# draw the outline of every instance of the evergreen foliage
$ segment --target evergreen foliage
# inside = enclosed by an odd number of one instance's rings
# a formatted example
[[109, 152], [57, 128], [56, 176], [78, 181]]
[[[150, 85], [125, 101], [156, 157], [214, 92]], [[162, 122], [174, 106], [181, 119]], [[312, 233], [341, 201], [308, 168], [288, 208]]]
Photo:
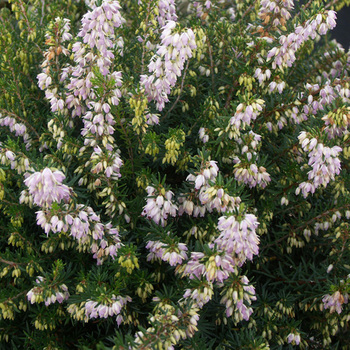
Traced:
[[336, 24], [336, 12], [349, 1], [311, 1], [294, 4], [293, 0], [218, 0], [214, 1], [134, 0], [9, 0], [0, 3], [0, 349], [293, 349], [349, 349], [350, 238], [350, 137], [350, 54], [328, 35]]

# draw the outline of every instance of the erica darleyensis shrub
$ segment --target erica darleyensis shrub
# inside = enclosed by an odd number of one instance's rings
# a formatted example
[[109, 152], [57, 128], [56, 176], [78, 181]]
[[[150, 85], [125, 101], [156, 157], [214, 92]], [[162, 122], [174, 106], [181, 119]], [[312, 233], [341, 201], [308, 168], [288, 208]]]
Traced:
[[0, 21], [0, 287], [0, 348], [5, 349], [249, 349], [346, 349], [349, 344], [350, 242], [349, 143], [350, 103], [350, 54], [328, 34], [336, 25], [336, 13], [347, 1], [321, 1], [263, 0], [259, 1], [87, 0], [13, 0], [1, 2]]

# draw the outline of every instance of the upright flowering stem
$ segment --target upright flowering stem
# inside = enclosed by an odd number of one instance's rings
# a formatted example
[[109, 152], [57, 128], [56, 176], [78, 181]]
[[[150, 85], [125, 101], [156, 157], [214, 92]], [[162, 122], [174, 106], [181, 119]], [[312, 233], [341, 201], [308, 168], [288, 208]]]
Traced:
[[279, 46], [274, 47], [267, 53], [267, 59], [273, 59], [272, 64], [273, 69], [286, 66], [291, 67], [296, 59], [295, 54], [302, 45], [305, 42], [310, 39], [314, 39], [317, 34], [325, 35], [329, 29], [333, 29], [335, 26], [336, 13], [331, 10], [318, 14], [313, 18], [306, 21], [304, 25], [300, 25], [296, 26], [294, 32], [287, 35], [281, 35], [279, 39]]
[[[119, 11], [121, 7], [118, 1], [106, 0], [99, 6], [94, 5], [92, 11], [85, 14], [82, 20], [82, 27], [77, 36], [82, 39], [73, 45], [74, 59], [76, 66], [68, 68], [67, 72], [70, 76], [70, 81], [67, 87], [70, 91], [67, 100], [68, 107], [73, 109], [72, 115], [82, 116], [83, 124], [81, 134], [84, 138], [84, 146], [80, 150], [80, 156], [90, 154], [89, 164], [91, 164], [91, 173], [95, 175], [93, 181], [90, 185], [90, 189], [96, 189], [103, 182], [105, 192], [99, 191], [100, 197], [108, 193], [109, 198], [104, 202], [107, 215], [114, 216], [117, 212], [122, 213], [125, 206], [123, 202], [119, 201], [115, 195], [117, 185], [116, 180], [121, 176], [120, 169], [123, 163], [113, 135], [115, 130], [114, 126], [116, 122], [112, 109], [119, 104], [121, 95], [122, 75], [121, 71], [113, 71], [113, 61], [117, 55], [123, 55], [123, 38], [117, 35], [117, 30], [121, 28], [125, 20]], [[81, 183], [88, 181], [86, 177], [81, 179]], [[103, 87], [103, 92], [98, 90], [101, 83]], [[77, 172], [82, 173], [84, 168], [78, 168]], [[96, 86], [94, 79], [100, 81]], [[98, 174], [99, 178], [95, 179]]]
[[316, 138], [309, 139], [306, 132], [302, 132], [299, 136], [299, 141], [301, 144], [304, 151], [308, 151], [309, 160], [308, 164], [313, 169], [308, 172], [308, 181], [300, 184], [296, 190], [296, 194], [302, 193], [305, 198], [308, 196], [308, 193], [314, 193], [317, 188], [322, 185], [322, 186], [326, 187], [331, 180], [334, 180], [336, 175], [339, 175], [341, 169], [341, 165], [338, 156], [342, 150], [338, 145], [331, 148], [325, 146], [321, 143], [318, 142]]
[[192, 51], [196, 49], [196, 44], [194, 34], [191, 29], [181, 32], [174, 32], [176, 25], [175, 21], [170, 20], [162, 27], [161, 42], [157, 49], [157, 55], [154, 56], [148, 66], [149, 71], [152, 75], [141, 75], [140, 84], [144, 87], [146, 95], [149, 101], [155, 100], [157, 109], [161, 112], [164, 107], [165, 103], [169, 101], [168, 96], [175, 85], [178, 77], [181, 76], [181, 72], [184, 68], [184, 64], [188, 59], [192, 57]]

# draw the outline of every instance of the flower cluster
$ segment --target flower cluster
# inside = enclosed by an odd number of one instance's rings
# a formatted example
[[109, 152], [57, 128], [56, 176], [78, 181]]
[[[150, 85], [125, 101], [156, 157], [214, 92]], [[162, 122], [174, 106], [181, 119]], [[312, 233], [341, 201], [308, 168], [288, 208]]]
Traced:
[[215, 161], [209, 161], [202, 164], [200, 172], [195, 176], [196, 175], [191, 174], [187, 176], [186, 180], [190, 182], [194, 182], [194, 186], [195, 190], [199, 190], [203, 188], [206, 188], [210, 183], [211, 182], [215, 182], [215, 180], [218, 174], [219, 169], [216, 163], [218, 163]]
[[25, 124], [20, 122], [17, 122], [17, 119], [8, 115], [4, 116], [1, 112], [0, 115], [0, 126], [7, 126], [10, 130], [11, 132], [15, 133], [15, 136], [22, 136], [24, 142], [26, 146], [26, 149], [29, 150], [31, 146], [31, 141], [32, 141], [27, 128]]
[[[245, 213], [239, 213], [240, 208], [238, 209], [237, 218], [233, 215], [219, 218], [218, 230], [222, 233], [207, 246], [212, 252], [192, 252], [188, 261], [178, 272], [192, 279], [202, 280], [204, 278], [209, 285], [201, 286], [191, 289], [186, 290], [184, 297], [193, 299], [200, 308], [211, 299], [213, 293], [212, 286], [214, 282], [221, 284], [237, 271], [237, 267], [242, 265], [247, 259], [252, 260], [254, 255], [258, 255], [258, 250], [259, 239], [255, 232], [258, 226], [257, 218], [254, 215]], [[244, 275], [241, 279], [242, 288], [240, 287], [239, 298], [237, 292], [238, 291], [224, 289], [225, 296], [221, 301], [226, 304], [227, 310], [227, 317], [231, 316], [235, 306], [235, 322], [239, 322], [243, 319], [248, 320], [253, 310], [244, 304], [244, 300], [250, 305], [252, 300], [256, 300], [254, 288], [249, 285], [249, 281]]]
[[341, 169], [341, 165], [338, 156], [342, 149], [338, 146], [331, 147], [326, 147], [315, 138], [309, 138], [306, 132], [301, 132], [299, 136], [299, 142], [305, 152], [309, 152], [308, 156], [309, 160], [308, 165], [313, 168], [308, 173], [308, 181], [300, 184], [296, 190], [296, 194], [302, 193], [305, 198], [308, 196], [308, 193], [314, 193], [317, 188], [322, 185], [326, 187], [330, 180], [335, 180], [335, 175], [339, 175]]
[[208, 0], [203, 0], [205, 1], [194, 1], [192, 5], [194, 7], [197, 16], [202, 18], [203, 19], [207, 18], [206, 17], [206, 15], [212, 6], [212, 1]]
[[253, 122], [261, 112], [263, 109], [265, 102], [264, 100], [260, 99], [255, 99], [257, 100], [253, 100], [246, 103], [240, 103], [236, 108], [235, 114], [231, 117], [230, 122], [230, 124], [234, 126], [237, 130], [243, 129], [251, 124], [252, 120]]
[[237, 162], [234, 170], [234, 174], [237, 181], [245, 184], [249, 185], [250, 188], [258, 186], [265, 188], [267, 184], [271, 181], [269, 173], [267, 173], [266, 168], [262, 166], [258, 166], [255, 164], [243, 164], [240, 160], [236, 158]]
[[259, 239], [256, 233], [256, 230], [259, 224], [255, 215], [246, 213], [239, 213], [237, 217], [234, 215], [220, 217], [218, 223], [218, 230], [220, 231], [220, 235], [214, 241], [212, 245], [217, 247], [217, 249], [226, 253], [234, 257], [235, 265], [242, 266], [246, 259], [251, 260], [253, 259], [253, 255], [258, 255], [259, 251]]
[[214, 209], [219, 213], [230, 212], [240, 204], [241, 200], [239, 197], [235, 197], [231, 196], [222, 188], [218, 186], [213, 186], [205, 188], [205, 191], [203, 186], [198, 196], [199, 200], [204, 207], [207, 212], [211, 213]]
[[[198, 330], [197, 326], [199, 318], [199, 310], [197, 306], [193, 305], [188, 309], [183, 309], [183, 303], [180, 303], [178, 308], [176, 308], [171, 304], [161, 301], [159, 297], [154, 297], [153, 300], [159, 303], [155, 310], [154, 315], [153, 314], [149, 321], [155, 325], [145, 330], [137, 332], [135, 336], [134, 345], [130, 349], [134, 350], [138, 349], [144, 342], [148, 343], [150, 339], [155, 340], [156, 347], [163, 349], [174, 350], [177, 343], [184, 339], [193, 337], [194, 333]], [[169, 335], [164, 338], [161, 337], [165, 332]]]
[[[115, 116], [112, 112], [112, 107], [118, 105], [122, 94], [120, 89], [122, 85], [122, 72], [112, 70], [116, 67], [113, 63], [117, 56], [123, 56], [123, 38], [117, 36], [117, 29], [121, 28], [125, 21], [120, 12], [121, 7], [118, 1], [107, 0], [98, 5], [94, 3], [91, 10], [82, 17], [82, 26], [77, 38], [81, 38], [73, 45], [73, 49], [75, 66], [69, 66], [64, 69], [64, 74], [70, 79], [66, 86], [67, 91], [66, 103], [71, 112], [72, 116], [81, 116], [83, 123], [81, 131], [85, 145], [80, 148], [80, 156], [90, 154], [90, 160], [84, 164], [91, 169], [92, 174], [99, 174], [103, 172], [103, 176], [96, 177], [94, 183], [89, 186], [89, 190], [97, 190], [101, 184], [108, 184], [104, 192], [98, 192], [98, 196], [110, 196], [105, 203], [107, 216], [114, 217], [118, 211], [123, 212], [125, 205], [114, 196], [120, 174], [120, 168], [123, 163], [120, 156], [120, 152], [115, 142]], [[87, 183], [87, 174], [78, 183]], [[81, 174], [85, 166], [81, 166], [76, 171]]]
[[112, 295], [108, 303], [100, 303], [96, 301], [91, 300], [87, 300], [84, 307], [85, 315], [86, 320], [90, 319], [99, 318], [106, 318], [114, 316], [117, 316], [116, 321], [119, 326], [123, 320], [123, 318], [120, 311], [124, 308], [127, 303], [133, 300], [128, 296], [125, 297]]
[[[76, 204], [72, 205], [71, 201], [72, 189], [61, 183], [65, 178], [64, 174], [57, 170], [53, 172], [47, 167], [41, 172], [36, 172], [29, 176], [23, 181], [28, 188], [28, 191], [22, 191], [20, 203], [34, 203], [43, 209], [36, 212], [37, 225], [41, 226], [47, 235], [51, 232], [56, 233], [68, 233], [82, 245], [87, 245], [90, 249], [98, 263], [102, 263], [103, 257], [108, 256], [115, 257], [120, 246], [119, 233], [117, 229], [112, 227], [111, 223], [106, 224], [102, 224], [100, 218], [91, 207], [80, 204]], [[60, 203], [63, 201], [65, 204], [61, 205], [59, 210], [55, 210], [51, 208], [53, 202]], [[90, 236], [92, 239], [92, 244], [90, 241]]]
[[[187, 196], [183, 195], [179, 197], [180, 206], [179, 207], [179, 215], [182, 215], [184, 212], [195, 217], [201, 216], [202, 218], [205, 214], [206, 210], [212, 211], [214, 207], [220, 210], [230, 204], [234, 199], [227, 195], [222, 188], [220, 189], [212, 188], [211, 185], [215, 183], [219, 170], [216, 161], [206, 161], [201, 164], [201, 169], [196, 175], [192, 174], [188, 175], [186, 180], [195, 186]], [[193, 202], [197, 200], [196, 204]]]
[[141, 215], [145, 216], [149, 219], [153, 220], [156, 224], [160, 223], [163, 228], [166, 224], [169, 214], [170, 215], [175, 218], [178, 207], [172, 202], [173, 192], [171, 191], [167, 191], [163, 188], [159, 191], [151, 185], [146, 188], [148, 195], [147, 199], [147, 203], [144, 207]]
[[298, 333], [293, 332], [293, 333], [288, 334], [287, 338], [287, 342], [290, 343], [292, 343], [292, 345], [299, 345], [301, 340], [300, 334]]
[[332, 295], [328, 294], [323, 297], [322, 301], [325, 309], [329, 309], [330, 313], [336, 312], [339, 314], [342, 312], [343, 304], [347, 304], [349, 299], [349, 295], [346, 292], [342, 294], [340, 291], [335, 291]]
[[32, 167], [31, 167], [29, 159], [22, 153], [16, 152], [15, 151], [3, 146], [1, 142], [0, 143], [0, 163], [7, 166], [10, 166], [11, 169], [16, 170], [19, 175], [28, 171], [33, 171]]
[[204, 143], [205, 143], [209, 141], [209, 135], [206, 134], [206, 129], [203, 127], [202, 126], [199, 130], [198, 135], [199, 133], [199, 139]]
[[[56, 212], [49, 210], [37, 211], [37, 225], [41, 226], [47, 235], [51, 232], [56, 233], [62, 232], [68, 234], [78, 241], [79, 244], [83, 246], [87, 246], [94, 255], [93, 256], [100, 265], [105, 257], [110, 256], [114, 259], [121, 244], [118, 229], [113, 227], [111, 223], [103, 224], [101, 223], [100, 216], [96, 214], [92, 208], [78, 203], [75, 207], [71, 208], [67, 205], [63, 206], [60, 210]], [[90, 238], [92, 238], [92, 244], [90, 239]]]
[[260, 85], [264, 86], [264, 82], [269, 80], [271, 76], [271, 70], [267, 68], [268, 69], [261, 69], [260, 67], [255, 70], [254, 77], [258, 79]]
[[158, 11], [157, 20], [160, 26], [162, 27], [166, 25], [167, 21], [177, 21], [176, 9], [174, 0], [159, 0], [158, 5]]
[[[69, 33], [70, 29], [70, 21], [69, 19], [57, 17], [54, 22], [50, 31], [46, 33], [46, 44], [49, 45], [49, 49], [44, 54], [45, 59], [41, 66], [42, 66], [43, 72], [37, 75], [38, 85], [41, 90], [45, 90], [45, 96], [50, 102], [52, 112], [63, 111], [65, 104], [64, 96], [59, 92], [57, 82], [54, 81], [53, 77], [53, 73], [50, 68], [57, 65], [57, 58], [62, 52], [66, 57], [69, 53], [69, 50], [63, 46], [63, 43], [72, 39], [72, 35]], [[65, 77], [66, 76], [62, 75], [59, 78], [60, 82], [64, 81]]]
[[[116, 52], [122, 55], [123, 42], [122, 38], [117, 38], [113, 29], [121, 27], [125, 21], [119, 12], [120, 6], [118, 1], [107, 0], [103, 2], [100, 7], [94, 6], [93, 10], [84, 15], [82, 22], [82, 28], [78, 35], [83, 40], [77, 42], [73, 45], [74, 59], [76, 66], [66, 68], [66, 74], [71, 76], [70, 81], [67, 86], [71, 93], [66, 98], [67, 106], [73, 109], [72, 116], [79, 116], [83, 114], [84, 127], [81, 133], [86, 137], [85, 144], [93, 147], [97, 144], [95, 135], [103, 136], [102, 135], [110, 136], [113, 132], [114, 119], [110, 111], [111, 105], [118, 105], [121, 94], [119, 88], [122, 83], [122, 77], [121, 72], [108, 72]], [[96, 97], [94, 86], [91, 80], [97, 77], [91, 68], [95, 63], [98, 67], [100, 72], [106, 81], [106, 84], [111, 86], [108, 97], [108, 99], [95, 101]], [[86, 100], [86, 106], [81, 103], [81, 100]], [[112, 151], [112, 145], [109, 145], [110, 151]], [[86, 113], [87, 108], [90, 110]]]
[[[120, 28], [126, 20], [121, 15], [119, 11], [121, 7], [118, 1], [112, 0], [102, 2], [101, 6], [95, 8], [83, 16], [82, 23], [82, 28], [78, 35], [79, 37], [83, 38], [83, 42], [88, 45], [91, 49], [96, 48], [98, 55], [96, 63], [99, 68], [102, 75], [107, 75], [109, 66], [110, 66], [114, 57], [113, 50], [122, 47], [122, 39], [117, 39], [114, 33], [114, 28]], [[84, 46], [80, 42], [76, 44], [74, 51], [76, 52], [75, 60], [81, 65], [82, 62], [77, 60], [79, 56], [78, 50], [82, 50]]]
[[270, 23], [272, 20], [272, 25], [277, 27], [279, 25], [285, 26], [287, 20], [289, 20], [291, 16], [290, 12], [294, 6], [294, 0], [276, 0], [278, 1], [270, 0], [262, 0], [260, 3], [260, 9], [258, 14], [260, 18], [264, 21], [264, 24]]
[[201, 252], [192, 252], [189, 260], [185, 266], [183, 271], [183, 275], [187, 276], [191, 279], [197, 278], [199, 279], [203, 277], [210, 283], [217, 282], [221, 283], [229, 277], [231, 273], [235, 271], [235, 262], [232, 256], [224, 252], [220, 252], [214, 253], [209, 257], [205, 254]]
[[[40, 172], [36, 172], [31, 175], [27, 174], [29, 173], [24, 174], [28, 177], [23, 181], [28, 188], [29, 194], [33, 198], [33, 203], [41, 207], [50, 207], [54, 201], [59, 203], [63, 200], [65, 202], [69, 201], [71, 194], [71, 189], [66, 185], [62, 183], [65, 178], [65, 176], [62, 172], [57, 170], [53, 171], [48, 168], [46, 168]], [[21, 197], [21, 202], [23, 202], [25, 198]]]
[[38, 303], [45, 301], [45, 307], [56, 302], [61, 303], [69, 298], [70, 294], [69, 294], [67, 286], [63, 284], [48, 289], [40, 285], [44, 282], [44, 278], [42, 276], [38, 276], [36, 280], [37, 286], [28, 291], [27, 296], [28, 302], [29, 300], [31, 304]]
[[112, 180], [116, 180], [121, 177], [120, 170], [123, 164], [123, 162], [120, 157], [119, 150], [113, 153], [107, 150], [103, 153], [102, 149], [98, 146], [94, 147], [94, 151], [91, 156], [91, 162], [93, 165], [91, 172], [95, 174], [98, 174], [103, 171], [106, 178], [111, 178]]
[[181, 33], [172, 33], [176, 26], [176, 21], [168, 21], [166, 25], [162, 27], [161, 42], [157, 49], [157, 55], [153, 57], [148, 67], [149, 71], [152, 75], [141, 75], [140, 80], [141, 84], [145, 89], [146, 95], [149, 101], [155, 100], [157, 109], [160, 111], [164, 108], [165, 103], [169, 101], [168, 96], [171, 92], [171, 88], [175, 85], [178, 77], [181, 76], [181, 72], [184, 68], [185, 62], [192, 56], [192, 52], [197, 47], [193, 30], [189, 29]]
[[206, 281], [202, 282], [201, 280], [201, 284], [198, 287], [190, 289], [190, 288], [186, 289], [184, 294], [183, 297], [185, 299], [189, 298], [194, 301], [199, 308], [201, 308], [212, 299], [214, 292], [212, 283]]
[[175, 266], [181, 263], [188, 258], [186, 252], [188, 249], [184, 243], [170, 244], [169, 245], [160, 241], [153, 241], [149, 240], [146, 247], [150, 252], [147, 257], [147, 261], [155, 260], [153, 259], [158, 258], [169, 263], [171, 266]]
[[[327, 79], [323, 85], [317, 83], [315, 84], [306, 83], [304, 87], [306, 91], [300, 95], [300, 99], [295, 100], [286, 110], [284, 115], [279, 115], [277, 125], [280, 131], [287, 123], [287, 119], [296, 124], [299, 124], [308, 120], [309, 117], [315, 115], [320, 111], [324, 111], [327, 105], [330, 105], [336, 98], [341, 96], [341, 88], [337, 86], [332, 86], [331, 82]], [[341, 135], [344, 130], [340, 131], [336, 126], [334, 121], [332, 119], [332, 113], [321, 118], [323, 119], [326, 125], [332, 124], [332, 126], [326, 128], [328, 134], [331, 139], [333, 134]], [[269, 130], [272, 131], [272, 123], [269, 121], [268, 126]], [[304, 105], [299, 100], [301, 99], [307, 101]], [[323, 80], [319, 76], [317, 80]]]
[[280, 79], [276, 80], [278, 81], [275, 80], [271, 82], [270, 83], [268, 87], [270, 93], [277, 91], [280, 93], [278, 94], [282, 94], [282, 93], [286, 86], [286, 83]]
[[234, 164], [234, 170], [233, 172], [235, 177], [238, 182], [243, 183], [249, 186], [250, 188], [258, 186], [265, 188], [267, 184], [271, 181], [270, 176], [267, 172], [265, 167], [256, 165], [259, 161], [258, 149], [260, 148], [261, 136], [257, 134], [252, 131], [249, 132], [236, 137], [237, 144], [236, 151], [232, 157], [231, 157]]
[[318, 14], [312, 19], [307, 20], [304, 26], [300, 25], [296, 26], [294, 32], [287, 35], [281, 35], [279, 39], [280, 47], [274, 46], [267, 54], [267, 59], [273, 59], [272, 68], [288, 66], [290, 68], [296, 59], [295, 53], [307, 40], [315, 38], [318, 32], [321, 35], [325, 35], [329, 29], [333, 29], [335, 26], [336, 12], [329, 10], [322, 14]]
[[331, 104], [336, 98], [339, 94], [337, 88], [333, 88], [328, 80], [327, 80], [324, 85], [314, 84], [306, 84], [305, 87], [308, 91], [307, 100], [307, 104], [303, 106], [304, 113], [307, 114], [309, 113], [315, 115], [319, 111], [323, 111], [326, 106]]
[[[236, 324], [244, 319], [244, 320], [248, 321], [250, 317], [253, 312], [252, 308], [250, 307], [251, 303], [257, 299], [255, 295], [255, 288], [251, 285], [249, 285], [249, 279], [245, 276], [240, 276], [238, 281], [236, 281], [231, 284], [225, 285], [221, 293], [222, 297], [220, 301], [223, 304], [225, 304], [226, 310], [226, 317], [230, 317], [233, 315], [234, 320]], [[245, 305], [248, 304], [249, 306]]]

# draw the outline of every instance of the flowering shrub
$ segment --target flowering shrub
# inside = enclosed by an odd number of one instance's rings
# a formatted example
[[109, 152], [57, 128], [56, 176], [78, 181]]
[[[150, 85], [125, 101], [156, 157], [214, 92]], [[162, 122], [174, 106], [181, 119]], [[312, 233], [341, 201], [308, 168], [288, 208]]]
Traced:
[[12, 0], [1, 3], [0, 20], [0, 228], [0, 348], [57, 349], [216, 349], [347, 348], [349, 336], [350, 250], [350, 178], [348, 174], [350, 151], [350, 54], [328, 35], [336, 24], [336, 12], [346, 1], [310, 1], [299, 4], [289, 0], [234, 1], [112, 0], [50, 0]]

